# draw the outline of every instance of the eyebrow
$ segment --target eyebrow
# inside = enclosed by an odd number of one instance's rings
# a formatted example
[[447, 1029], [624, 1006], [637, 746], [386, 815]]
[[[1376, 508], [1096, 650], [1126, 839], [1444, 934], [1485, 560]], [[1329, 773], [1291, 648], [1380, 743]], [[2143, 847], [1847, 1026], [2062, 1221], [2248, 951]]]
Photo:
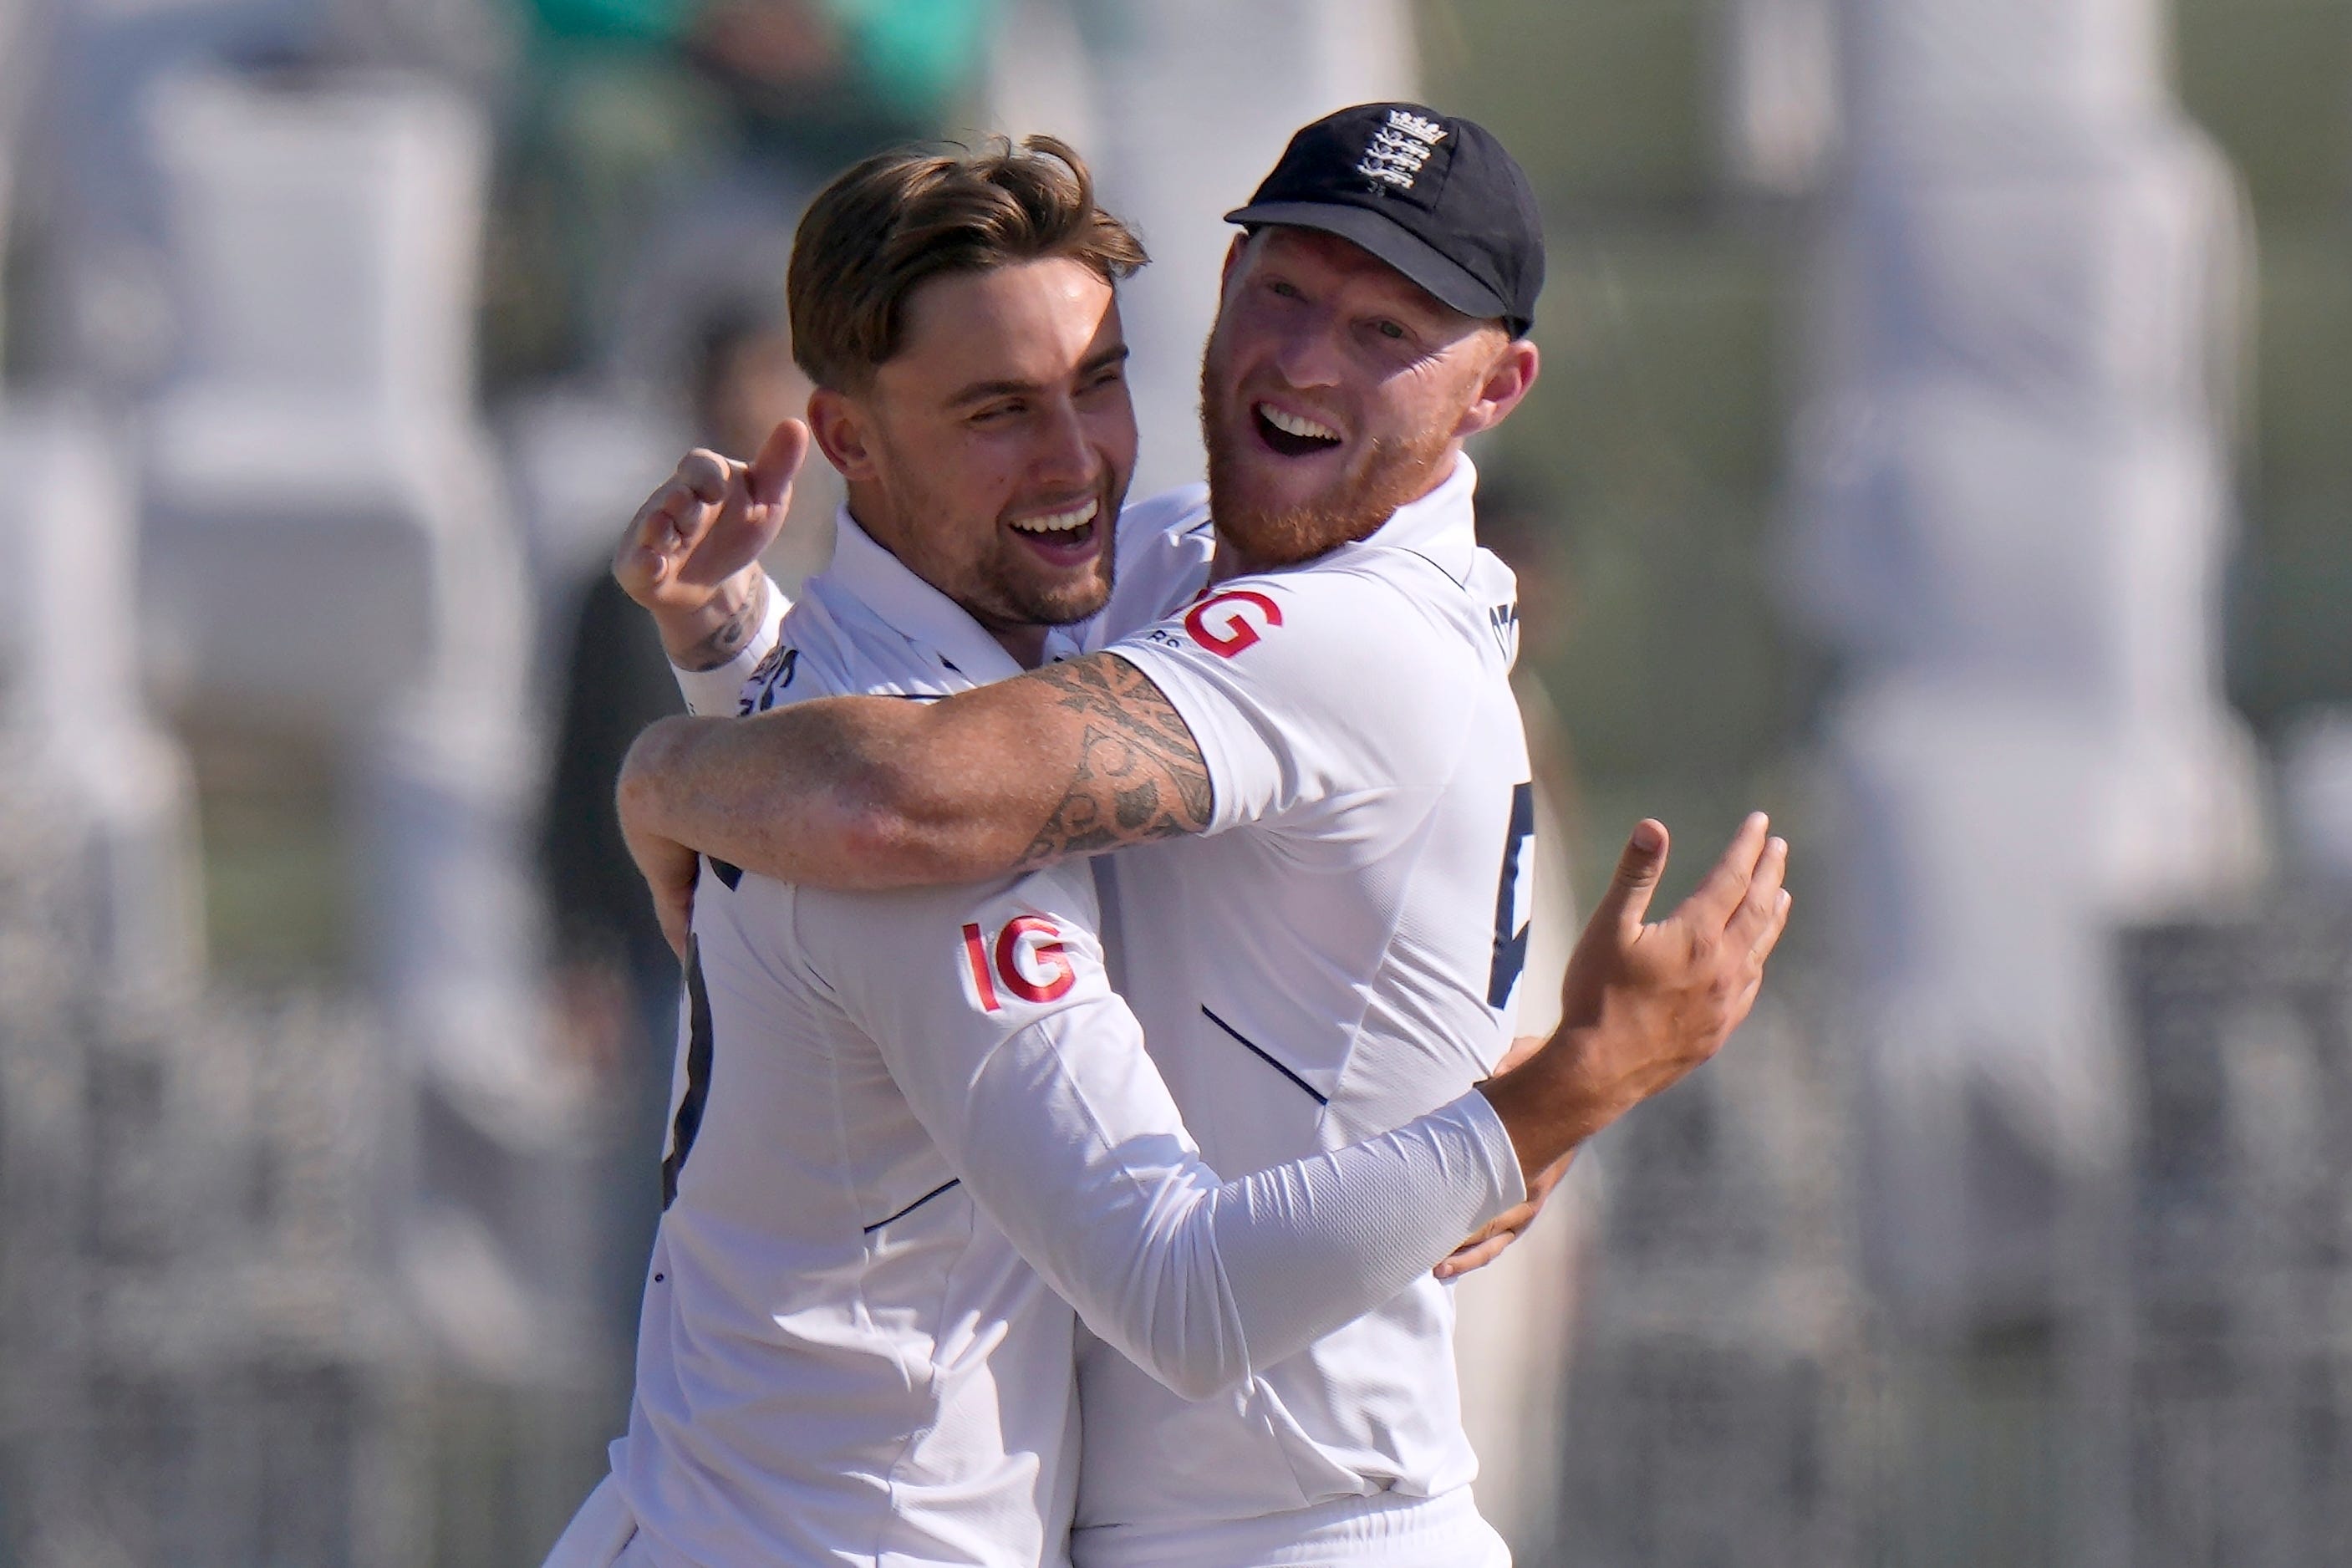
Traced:
[[[1377, 312], [1397, 317], [1427, 331], [1443, 331], [1457, 318], [1475, 321], [1439, 300], [1419, 286], [1399, 276], [1392, 288], [1383, 283], [1384, 299], [1372, 306]], [[1297, 283], [1295, 269], [1285, 269], [1278, 262], [1266, 267], [1265, 277]]]
[[[1040, 384], [1027, 381], [1003, 380], [974, 383], [961, 388], [946, 401], [949, 408], [962, 408], [1002, 396], [1028, 395], [1039, 390]], [[1079, 364], [1076, 374], [1083, 376], [1125, 362], [1130, 355], [1130, 349], [1123, 342], [1092, 356]]]

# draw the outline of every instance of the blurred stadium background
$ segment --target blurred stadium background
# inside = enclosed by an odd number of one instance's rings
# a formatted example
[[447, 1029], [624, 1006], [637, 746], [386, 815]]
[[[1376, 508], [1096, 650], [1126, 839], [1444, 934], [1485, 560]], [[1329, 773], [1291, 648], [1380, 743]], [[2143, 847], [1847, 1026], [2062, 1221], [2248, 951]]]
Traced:
[[[1231, 206], [1300, 122], [1346, 101], [1414, 95], [1493, 125], [1535, 176], [1552, 233], [1540, 390], [1482, 453], [1482, 527], [1522, 570], [1528, 700], [1563, 862], [1589, 882], [1637, 815], [1664, 816], [1692, 861], [1761, 803], [1795, 841], [1801, 915], [1759, 1012], [1717, 1065], [1614, 1130], [1581, 1163], [1535, 1239], [1464, 1289], [1464, 1355], [1493, 1512], [1528, 1565], [2318, 1565], [2352, 1551], [2352, 0], [0, 0], [0, 1563], [386, 1568], [532, 1563], [595, 1476], [622, 1414], [667, 1075], [671, 975], [605, 820], [610, 771], [635, 726], [675, 701], [655, 650], [599, 574], [626, 513], [692, 440], [740, 448], [803, 395], [781, 333], [781, 268], [800, 203], [851, 156], [917, 133], [1053, 130], [1084, 148], [1159, 258], [1127, 295], [1147, 445], [1137, 493], [1194, 475], [1194, 368]], [[810, 571], [832, 498], [812, 482], [776, 570]]]

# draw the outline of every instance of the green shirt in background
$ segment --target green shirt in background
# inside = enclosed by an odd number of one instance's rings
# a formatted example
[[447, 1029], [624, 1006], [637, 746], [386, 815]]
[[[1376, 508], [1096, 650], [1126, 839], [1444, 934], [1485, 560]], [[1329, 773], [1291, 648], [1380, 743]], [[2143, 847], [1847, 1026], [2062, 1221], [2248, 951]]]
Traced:
[[[859, 83], [888, 110], [914, 118], [931, 118], [961, 89], [980, 62], [994, 0], [815, 0], [838, 26]], [[541, 32], [552, 37], [675, 47], [686, 41], [706, 0], [529, 0]]]

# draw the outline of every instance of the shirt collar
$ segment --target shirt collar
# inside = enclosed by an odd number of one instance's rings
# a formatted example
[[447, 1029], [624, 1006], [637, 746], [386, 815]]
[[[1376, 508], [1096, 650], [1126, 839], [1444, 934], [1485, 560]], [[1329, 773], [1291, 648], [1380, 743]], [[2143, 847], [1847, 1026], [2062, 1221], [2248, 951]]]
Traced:
[[1365, 546], [1404, 549], [1429, 560], [1458, 583], [1466, 581], [1475, 564], [1477, 549], [1473, 502], [1477, 475], [1467, 454], [1458, 454], [1453, 471], [1433, 491], [1399, 508], [1383, 525], [1360, 542]]
[[844, 504], [837, 511], [835, 552], [824, 575], [835, 585], [857, 600], [890, 627], [975, 685], [1021, 675], [1024, 668], [960, 605], [920, 577], [864, 531]]

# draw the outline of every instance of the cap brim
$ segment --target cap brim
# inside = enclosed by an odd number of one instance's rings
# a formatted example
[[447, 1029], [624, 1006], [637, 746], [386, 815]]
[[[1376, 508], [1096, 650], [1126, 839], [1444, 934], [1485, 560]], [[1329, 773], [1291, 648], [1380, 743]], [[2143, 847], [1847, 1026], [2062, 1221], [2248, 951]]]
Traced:
[[1378, 211], [1350, 205], [1296, 202], [1274, 202], [1247, 205], [1224, 215], [1225, 221], [1247, 227], [1273, 225], [1317, 229], [1349, 240], [1388, 264], [1449, 307], [1481, 320], [1503, 319], [1516, 335], [1524, 331], [1507, 300], [1464, 268]]

